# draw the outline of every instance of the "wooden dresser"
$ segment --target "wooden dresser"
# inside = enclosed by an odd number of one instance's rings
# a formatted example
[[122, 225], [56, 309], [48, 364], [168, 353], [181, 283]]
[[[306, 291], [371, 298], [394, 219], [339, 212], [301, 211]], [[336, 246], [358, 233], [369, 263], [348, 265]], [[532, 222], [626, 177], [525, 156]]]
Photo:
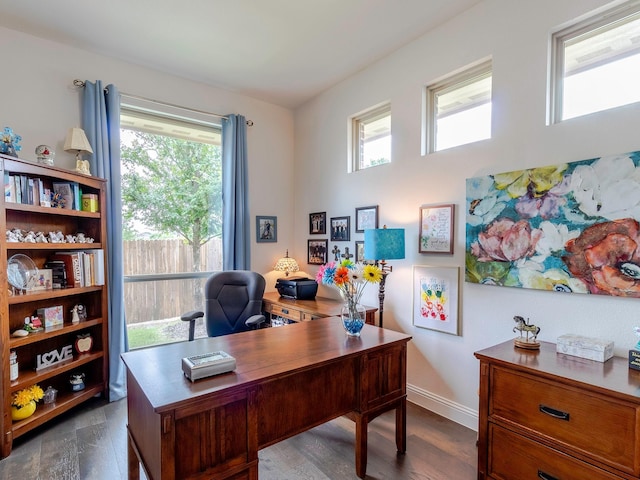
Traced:
[[478, 479], [523, 480], [533, 479], [552, 480], [587, 480], [640, 479], [640, 371], [629, 370], [627, 358], [615, 357], [603, 363], [556, 353], [556, 344], [543, 342], [540, 351], [530, 351], [514, 348], [512, 340], [475, 353], [480, 362], [480, 386], [478, 460]]
[[[321, 318], [336, 316], [340, 316], [341, 309], [344, 303], [338, 300], [326, 298], [318, 297], [312, 300], [302, 300], [292, 299], [280, 296], [278, 292], [269, 292], [264, 294], [263, 299], [263, 309], [269, 321], [273, 317], [280, 317], [294, 322], [309, 321]], [[365, 306], [366, 310], [366, 324], [375, 325], [375, 313], [378, 308]]]

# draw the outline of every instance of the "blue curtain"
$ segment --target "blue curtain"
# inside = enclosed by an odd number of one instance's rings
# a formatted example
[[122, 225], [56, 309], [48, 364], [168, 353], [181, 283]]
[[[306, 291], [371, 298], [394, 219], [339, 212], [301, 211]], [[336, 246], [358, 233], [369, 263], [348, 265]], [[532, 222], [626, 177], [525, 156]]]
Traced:
[[120, 95], [114, 84], [103, 88], [101, 81], [91, 82], [85, 81], [82, 117], [83, 128], [94, 151], [90, 161], [92, 174], [106, 179], [106, 205], [108, 274], [109, 340], [109, 401], [118, 400], [126, 396], [126, 382], [124, 365], [120, 358], [120, 354], [128, 350], [124, 304], [124, 286], [122, 244], [122, 222], [120, 156]]
[[246, 121], [244, 116], [231, 114], [222, 121], [222, 180], [223, 202], [223, 224], [222, 228], [223, 250], [223, 270], [250, 270], [250, 226], [248, 196], [248, 172], [246, 130]]

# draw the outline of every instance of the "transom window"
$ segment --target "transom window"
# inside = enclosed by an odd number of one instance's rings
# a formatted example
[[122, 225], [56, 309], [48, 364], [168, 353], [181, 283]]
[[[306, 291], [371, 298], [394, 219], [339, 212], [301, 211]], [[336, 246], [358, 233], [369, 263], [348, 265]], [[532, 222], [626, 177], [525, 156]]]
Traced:
[[628, 2], [614, 10], [610, 10], [555, 33], [552, 38], [553, 52], [551, 75], [551, 91], [550, 123], [555, 123], [572, 118], [640, 101], [640, 1]]
[[391, 161], [391, 104], [386, 104], [369, 110], [362, 114], [352, 118], [352, 136], [353, 140], [352, 151], [352, 170], [362, 170], [373, 166], [390, 163]]
[[486, 139], [491, 138], [492, 90], [492, 68], [490, 61], [449, 77], [426, 87], [426, 143], [426, 150], [426, 154]]

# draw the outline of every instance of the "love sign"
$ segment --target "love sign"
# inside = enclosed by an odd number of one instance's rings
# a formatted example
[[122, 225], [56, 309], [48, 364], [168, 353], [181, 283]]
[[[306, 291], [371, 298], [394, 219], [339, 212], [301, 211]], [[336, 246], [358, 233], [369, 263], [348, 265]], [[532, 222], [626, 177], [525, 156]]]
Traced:
[[68, 345], [60, 348], [59, 350], [55, 349], [49, 352], [36, 355], [36, 371], [44, 369], [63, 362], [73, 359], [72, 345]]

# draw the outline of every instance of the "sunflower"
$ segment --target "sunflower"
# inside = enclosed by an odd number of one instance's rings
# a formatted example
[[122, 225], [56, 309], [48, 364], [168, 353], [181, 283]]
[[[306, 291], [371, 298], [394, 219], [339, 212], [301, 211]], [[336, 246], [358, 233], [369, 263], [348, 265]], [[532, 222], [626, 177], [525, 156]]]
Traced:
[[379, 283], [382, 278], [382, 271], [378, 266], [374, 265], [365, 265], [363, 272], [363, 276], [365, 280], [371, 283]]

